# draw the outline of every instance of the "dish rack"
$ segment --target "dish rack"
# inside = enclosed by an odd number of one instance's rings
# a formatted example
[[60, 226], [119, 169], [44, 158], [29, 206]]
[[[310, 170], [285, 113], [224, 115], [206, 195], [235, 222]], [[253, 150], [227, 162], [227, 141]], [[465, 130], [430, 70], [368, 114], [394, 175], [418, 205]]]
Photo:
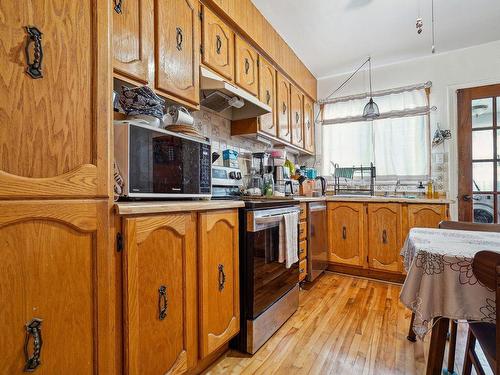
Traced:
[[[334, 182], [334, 191], [335, 195], [343, 194], [362, 195], [374, 195], [374, 190], [376, 174], [376, 168], [371, 162], [369, 166], [365, 166], [341, 167], [337, 164], [332, 163], [334, 170], [333, 174]], [[341, 185], [341, 181], [345, 181], [345, 183]], [[369, 183], [365, 180], [369, 179]]]

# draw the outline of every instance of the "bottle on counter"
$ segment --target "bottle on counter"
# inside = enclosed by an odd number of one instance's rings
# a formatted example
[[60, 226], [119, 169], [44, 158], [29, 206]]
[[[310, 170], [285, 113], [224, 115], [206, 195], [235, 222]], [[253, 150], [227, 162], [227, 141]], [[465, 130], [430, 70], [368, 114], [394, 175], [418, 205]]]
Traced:
[[426, 193], [426, 197], [429, 199], [433, 199], [434, 197], [434, 190], [433, 181], [434, 180], [430, 179], [427, 184]]
[[263, 176], [263, 195], [267, 197], [272, 197], [274, 192], [274, 178], [272, 173], [265, 173]]

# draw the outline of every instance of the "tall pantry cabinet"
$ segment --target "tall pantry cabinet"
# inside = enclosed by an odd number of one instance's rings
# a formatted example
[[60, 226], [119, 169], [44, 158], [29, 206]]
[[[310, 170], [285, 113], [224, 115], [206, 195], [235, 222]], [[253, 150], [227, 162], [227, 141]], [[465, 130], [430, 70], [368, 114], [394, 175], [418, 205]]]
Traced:
[[20, 374], [26, 371], [35, 371], [39, 374], [106, 374], [114, 372], [111, 299], [111, 256], [108, 249], [109, 148], [110, 106], [111, 89], [110, 76], [110, 24], [111, 2], [92, 0], [78, 2], [59, 0], [0, 2], [0, 45], [0, 120], [0, 257], [2, 261], [0, 268], [0, 328], [2, 332], [0, 340], [0, 374]]

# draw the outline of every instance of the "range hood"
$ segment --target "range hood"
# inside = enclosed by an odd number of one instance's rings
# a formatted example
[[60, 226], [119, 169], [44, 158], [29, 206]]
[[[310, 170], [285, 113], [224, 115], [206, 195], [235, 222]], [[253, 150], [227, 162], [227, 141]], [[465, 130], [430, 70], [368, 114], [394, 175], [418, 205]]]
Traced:
[[271, 112], [272, 108], [259, 100], [254, 96], [239, 88], [227, 82], [221, 77], [204, 67], [200, 67], [201, 106], [216, 112], [227, 119], [234, 120], [240, 120], [258, 117]]

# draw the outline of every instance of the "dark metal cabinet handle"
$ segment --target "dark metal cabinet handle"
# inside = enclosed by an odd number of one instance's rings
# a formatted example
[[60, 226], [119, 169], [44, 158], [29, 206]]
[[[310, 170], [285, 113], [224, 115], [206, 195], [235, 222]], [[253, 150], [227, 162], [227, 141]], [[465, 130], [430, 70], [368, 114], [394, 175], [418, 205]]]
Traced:
[[298, 112], [296, 112], [296, 117], [295, 115], [296, 119], [296, 124], [299, 124], [300, 118], [300, 116]]
[[118, 14], [122, 14], [122, 10], [123, 0], [114, 0], [114, 11]]
[[385, 244], [387, 244], [388, 240], [387, 235], [387, 231], [384, 229], [382, 233], [382, 242]]
[[[33, 318], [30, 322], [26, 324], [26, 333], [24, 350], [26, 361], [24, 369], [24, 372], [32, 372], [36, 370], [41, 363], [40, 359], [41, 357], [42, 343], [43, 345], [42, 338], [41, 329], [42, 319]], [[30, 341], [30, 337], [33, 337], [33, 352], [30, 357], [28, 345]]]
[[282, 111], [284, 116], [285, 115], [287, 110], [287, 106], [285, 102], [283, 102], [282, 107]]
[[224, 265], [220, 264], [218, 266], [218, 275], [219, 291], [221, 291], [224, 289], [226, 280], [226, 275], [224, 271]]
[[245, 74], [248, 75], [250, 67], [250, 64], [248, 58], [245, 58]]
[[269, 105], [270, 103], [271, 98], [270, 91], [268, 90], [266, 90], [266, 104]]
[[221, 54], [222, 42], [221, 38], [218, 34], [216, 37], [216, 53], [220, 55]]
[[183, 47], [182, 48], [183, 42], [183, 32], [181, 28], [179, 27], [177, 27], [176, 30], [176, 39], [177, 49], [180, 51], [182, 51]]
[[167, 287], [163, 285], [159, 287], [158, 291], [159, 295], [158, 300], [159, 320], [163, 320], [166, 318], [167, 314], [168, 306]]
[[309, 131], [310, 127], [310, 120], [307, 120], [306, 123], [307, 128]]
[[345, 241], [347, 237], [347, 231], [345, 226], [343, 226], [342, 231], [342, 237]]
[[[43, 51], [43, 47], [41, 41], [43, 33], [37, 28], [33, 26], [26, 26], [26, 30], [28, 34], [28, 38], [25, 49], [26, 56], [27, 62], [27, 74], [34, 79], [38, 79], [43, 77], [42, 70]], [[30, 55], [30, 46], [33, 42], [34, 46], [33, 60], [31, 60]]]

